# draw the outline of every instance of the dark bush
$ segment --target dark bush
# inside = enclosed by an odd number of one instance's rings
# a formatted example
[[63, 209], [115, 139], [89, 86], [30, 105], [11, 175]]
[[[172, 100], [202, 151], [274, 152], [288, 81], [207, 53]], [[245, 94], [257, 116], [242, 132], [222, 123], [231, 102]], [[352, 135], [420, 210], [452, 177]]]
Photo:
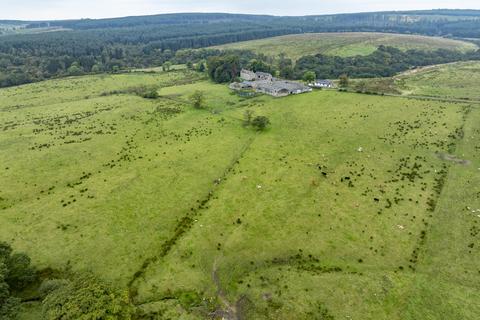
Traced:
[[256, 116], [251, 122], [252, 126], [254, 126], [257, 130], [261, 131], [265, 129], [270, 123], [270, 120], [265, 116]]

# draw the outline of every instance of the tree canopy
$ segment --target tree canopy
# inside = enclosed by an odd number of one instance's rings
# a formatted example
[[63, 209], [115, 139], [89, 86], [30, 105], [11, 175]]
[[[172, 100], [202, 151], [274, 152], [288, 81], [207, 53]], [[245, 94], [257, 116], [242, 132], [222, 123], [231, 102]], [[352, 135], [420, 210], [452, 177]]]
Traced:
[[[62, 32], [35, 32], [23, 34], [1, 35], [0, 48], [0, 86], [11, 86], [60, 76], [77, 75], [84, 73], [115, 72], [123, 69], [161, 66], [167, 61], [174, 63], [196, 62], [215, 54], [215, 50], [192, 50], [228, 43], [265, 38], [279, 35], [318, 32], [389, 32], [472, 38], [480, 38], [480, 11], [459, 10], [435, 10], [431, 11], [411, 12], [360, 13], [356, 14], [296, 17], [283, 17], [248, 15], [212, 14], [179, 14], [92, 20], [92, 19], [38, 22], [27, 23], [29, 30], [46, 26], [64, 28]], [[278, 66], [280, 77], [293, 78], [293, 62], [283, 56]], [[268, 65], [263, 64], [264, 58], [260, 57], [260, 62], [253, 64], [252, 69], [269, 72]], [[224, 82], [229, 76], [229, 71], [221, 70], [217, 76]], [[404, 19], [409, 15], [415, 15], [415, 19]], [[317, 75], [327, 73], [316, 70]], [[239, 54], [242, 60], [244, 54]]]
[[240, 61], [239, 57], [235, 55], [228, 55], [226, 56], [220, 56], [210, 57], [207, 62], [208, 73], [211, 79], [219, 83], [223, 83], [230, 82], [234, 80], [239, 76], [241, 68]]
[[294, 77], [298, 79], [302, 77], [306, 72], [313, 71], [318, 79], [333, 79], [338, 78], [342, 75], [347, 75], [351, 78], [389, 77], [414, 67], [468, 60], [480, 60], [480, 51], [463, 53], [457, 51], [441, 49], [433, 51], [415, 50], [402, 51], [396, 48], [385, 46], [380, 46], [376, 51], [371, 54], [366, 56], [344, 57], [329, 56], [321, 54], [313, 56], [304, 56], [297, 61], [294, 72]]
[[48, 320], [78, 319], [79, 320], [101, 319], [110, 320], [127, 320], [131, 319], [133, 312], [133, 308], [130, 303], [129, 299], [128, 292], [113, 289], [90, 274], [85, 274], [81, 275], [76, 275], [70, 280], [53, 280], [47, 281], [42, 284], [41, 291], [44, 297], [42, 304], [44, 317]]
[[0, 241], [0, 319], [13, 319], [17, 313], [20, 301], [19, 299], [15, 297], [14, 293], [24, 289], [29, 285], [37, 280], [37, 275], [35, 270], [31, 265], [30, 257], [22, 253], [14, 253], [11, 247], [6, 243]]

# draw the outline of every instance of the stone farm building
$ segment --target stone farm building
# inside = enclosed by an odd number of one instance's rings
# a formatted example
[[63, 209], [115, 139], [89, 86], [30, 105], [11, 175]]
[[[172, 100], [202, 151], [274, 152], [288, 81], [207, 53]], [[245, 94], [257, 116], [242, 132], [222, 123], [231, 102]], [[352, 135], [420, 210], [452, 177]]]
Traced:
[[241, 70], [241, 78], [245, 81], [230, 84], [230, 88], [233, 90], [251, 90], [277, 97], [281, 97], [293, 94], [299, 94], [313, 91], [310, 87], [304, 85], [298, 82], [276, 79], [270, 73], [259, 72], [255, 73], [248, 70]]
[[256, 80], [263, 81], [271, 81], [273, 80], [273, 76], [271, 74], [262, 72], [256, 72]]
[[244, 69], [242, 69], [241, 72], [240, 77], [245, 80], [248, 81], [252, 81], [256, 80], [256, 73], [252, 71]]

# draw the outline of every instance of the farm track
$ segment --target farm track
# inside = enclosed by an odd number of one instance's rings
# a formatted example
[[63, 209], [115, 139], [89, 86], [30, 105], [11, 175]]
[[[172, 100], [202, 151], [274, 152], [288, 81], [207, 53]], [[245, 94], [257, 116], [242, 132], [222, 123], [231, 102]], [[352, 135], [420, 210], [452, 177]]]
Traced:
[[457, 103], [476, 104], [480, 104], [480, 100], [468, 100], [462, 99], [446, 98], [427, 96], [415, 95], [411, 95], [389, 94], [384, 94], [384, 96], [397, 97], [407, 98], [410, 99], [423, 100], [436, 101], [452, 103]]
[[[383, 94], [379, 93], [374, 95], [389, 97], [394, 97], [410, 99], [416, 100], [431, 101], [441, 102], [454, 103], [476, 104], [480, 104], [480, 100], [454, 99], [456, 98], [446, 98], [429, 96], [415, 95], [404, 95], [400, 94], [384, 93]], [[365, 93], [360, 93], [353, 91], [348, 90], [347, 93], [363, 94], [367, 94]], [[337, 91], [337, 89], [323, 89], [326, 90], [333, 91]]]
[[[167, 256], [173, 248], [176, 243], [194, 226], [197, 221], [197, 217], [201, 215], [201, 211], [204, 210], [209, 202], [215, 194], [215, 190], [219, 189], [224, 181], [250, 148], [256, 137], [256, 136], [249, 138], [236, 157], [234, 157], [230, 163], [225, 169], [223, 173], [217, 180], [218, 182], [214, 188], [205, 195], [196, 209], [188, 213], [180, 219], [175, 228], [174, 234], [167, 240], [160, 245], [160, 253], [145, 259], [139, 270], [134, 274], [128, 283], [128, 287], [131, 299], [135, 302], [138, 295], [138, 290], [135, 285], [138, 280], [144, 278], [148, 268], [152, 264]], [[150, 303], [159, 300], [154, 298], [152, 301], [144, 301], [140, 304]]]
[[238, 311], [236, 305], [232, 305], [229, 301], [226, 294], [224, 289], [222, 287], [220, 279], [218, 272], [217, 259], [215, 259], [212, 270], [212, 280], [214, 284], [217, 289], [217, 297], [224, 307], [224, 310], [219, 310], [212, 316], [222, 316], [222, 319], [231, 320], [239, 320]]

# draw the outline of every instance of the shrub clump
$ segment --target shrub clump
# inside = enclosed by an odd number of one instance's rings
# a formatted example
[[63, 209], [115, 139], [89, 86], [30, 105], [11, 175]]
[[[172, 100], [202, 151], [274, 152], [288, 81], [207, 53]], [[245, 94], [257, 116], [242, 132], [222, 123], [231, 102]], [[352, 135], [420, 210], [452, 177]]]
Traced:
[[132, 318], [134, 310], [129, 299], [128, 292], [116, 290], [111, 288], [97, 279], [93, 275], [87, 274], [73, 276], [73, 280], [49, 280], [44, 282], [39, 290], [43, 296], [42, 309], [44, 318], [48, 320], [73, 319], [83, 320], [96, 319], [110, 319], [129, 320]]
[[137, 87], [131, 87], [123, 89], [118, 90], [114, 90], [102, 93], [101, 96], [105, 96], [123, 94], [132, 94], [148, 99], [156, 99], [160, 96], [159, 95], [158, 91], [160, 89], [156, 86], [139, 86]]
[[202, 109], [204, 108], [205, 100], [205, 96], [203, 91], [197, 90], [190, 96], [190, 100], [192, 104], [195, 109]]
[[259, 131], [263, 131], [270, 123], [270, 120], [265, 116], [258, 116], [252, 119], [254, 120], [251, 121], [251, 125]]
[[135, 93], [139, 96], [148, 99], [156, 99], [159, 97], [158, 88], [156, 87], [140, 87]]

